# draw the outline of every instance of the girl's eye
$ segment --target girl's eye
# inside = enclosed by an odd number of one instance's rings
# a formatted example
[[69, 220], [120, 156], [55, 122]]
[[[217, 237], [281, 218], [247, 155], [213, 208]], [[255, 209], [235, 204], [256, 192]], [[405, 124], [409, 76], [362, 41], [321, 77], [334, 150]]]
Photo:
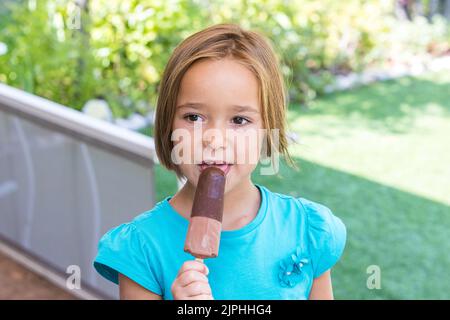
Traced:
[[192, 122], [196, 122], [199, 118], [202, 119], [198, 116], [200, 115], [192, 114], [188, 114], [190, 115], [187, 115], [183, 118], [187, 119]]
[[242, 117], [234, 117], [233, 120], [234, 123], [238, 125], [243, 125], [250, 122], [251, 121], [249, 121], [246, 119]]

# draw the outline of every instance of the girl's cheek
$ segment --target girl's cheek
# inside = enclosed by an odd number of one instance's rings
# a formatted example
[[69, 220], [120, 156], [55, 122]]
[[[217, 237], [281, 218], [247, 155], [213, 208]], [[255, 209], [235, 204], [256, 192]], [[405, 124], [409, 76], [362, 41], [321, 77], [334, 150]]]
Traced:
[[247, 168], [251, 168], [255, 167], [258, 163], [260, 157], [262, 144], [261, 133], [256, 129], [252, 129], [247, 132], [242, 134], [243, 135], [238, 136], [238, 142], [234, 148], [234, 152], [237, 158], [237, 163], [241, 164]]
[[171, 139], [173, 143], [173, 148], [171, 151], [171, 157], [173, 162], [178, 165], [187, 165], [195, 163], [195, 157], [194, 150], [195, 150], [193, 142], [192, 133], [188, 130], [184, 128], [178, 128], [173, 129]]
[[201, 137], [197, 134], [192, 136], [191, 144], [190, 144], [192, 155], [193, 153], [193, 162], [190, 164], [198, 164], [202, 162], [203, 158], [203, 145]]

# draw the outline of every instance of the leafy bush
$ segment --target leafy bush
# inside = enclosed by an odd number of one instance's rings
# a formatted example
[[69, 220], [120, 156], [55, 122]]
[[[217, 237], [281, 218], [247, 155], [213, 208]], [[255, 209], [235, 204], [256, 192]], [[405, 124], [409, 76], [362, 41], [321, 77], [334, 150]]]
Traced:
[[[39, 0], [19, 1], [5, 0], [0, 8], [0, 42], [7, 46], [7, 52], [2, 54], [0, 49], [0, 81], [7, 83], [77, 109], [81, 108], [89, 99], [100, 96], [104, 97], [112, 108], [115, 117], [124, 117], [134, 112], [145, 113], [155, 105], [160, 76], [171, 53], [177, 44], [191, 34], [209, 25], [224, 22], [235, 22], [246, 28], [258, 30], [271, 39], [280, 58], [283, 72], [287, 80], [291, 101], [306, 103], [323, 92], [324, 87], [331, 82], [336, 74], [361, 70], [368, 65], [382, 61], [399, 52], [419, 53], [424, 52], [444, 52], [448, 49], [449, 37], [448, 23], [441, 19], [435, 19], [432, 24], [420, 19], [413, 22], [400, 22], [393, 17], [393, 1], [361, 0], [336, 1], [332, 0], [295, 0], [291, 1], [273, 0], [224, 1], [198, 0], [161, 1], [157, 0], [90, 0], [88, 9], [78, 11], [75, 0]], [[81, 29], [73, 28], [80, 11]]]

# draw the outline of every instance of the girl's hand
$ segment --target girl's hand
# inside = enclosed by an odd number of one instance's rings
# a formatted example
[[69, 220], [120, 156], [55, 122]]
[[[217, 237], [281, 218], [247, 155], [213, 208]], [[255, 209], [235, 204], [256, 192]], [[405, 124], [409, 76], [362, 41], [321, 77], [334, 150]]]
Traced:
[[178, 274], [171, 287], [172, 296], [173, 296], [175, 300], [213, 300], [212, 294], [207, 275], [209, 271], [206, 265], [200, 262], [193, 260], [184, 262], [178, 273]]

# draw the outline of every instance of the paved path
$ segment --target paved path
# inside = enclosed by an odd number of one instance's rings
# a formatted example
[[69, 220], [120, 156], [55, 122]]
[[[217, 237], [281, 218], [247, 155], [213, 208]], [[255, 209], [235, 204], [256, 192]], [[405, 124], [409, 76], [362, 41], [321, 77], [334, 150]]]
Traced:
[[35, 299], [53, 299], [57, 300], [68, 299], [77, 299], [40, 276], [33, 273], [9, 258], [0, 253], [0, 300]]

